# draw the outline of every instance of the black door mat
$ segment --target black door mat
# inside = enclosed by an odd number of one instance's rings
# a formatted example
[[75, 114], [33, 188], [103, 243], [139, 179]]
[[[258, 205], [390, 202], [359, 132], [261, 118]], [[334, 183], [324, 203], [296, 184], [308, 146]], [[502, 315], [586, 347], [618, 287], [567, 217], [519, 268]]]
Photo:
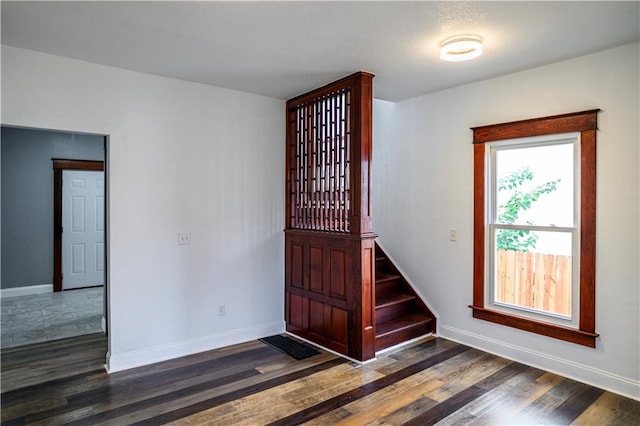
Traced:
[[304, 359], [320, 353], [320, 352], [313, 348], [298, 342], [288, 337], [280, 335], [276, 335], [258, 339], [264, 343], [298, 360]]

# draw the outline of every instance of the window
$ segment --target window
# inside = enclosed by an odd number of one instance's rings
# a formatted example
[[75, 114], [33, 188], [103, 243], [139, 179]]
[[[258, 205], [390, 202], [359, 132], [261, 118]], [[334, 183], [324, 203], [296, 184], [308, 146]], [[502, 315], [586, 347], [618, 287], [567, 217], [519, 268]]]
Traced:
[[595, 347], [595, 248], [595, 190], [597, 110], [473, 128], [474, 136], [474, 294], [472, 307], [473, 317], [588, 346]]

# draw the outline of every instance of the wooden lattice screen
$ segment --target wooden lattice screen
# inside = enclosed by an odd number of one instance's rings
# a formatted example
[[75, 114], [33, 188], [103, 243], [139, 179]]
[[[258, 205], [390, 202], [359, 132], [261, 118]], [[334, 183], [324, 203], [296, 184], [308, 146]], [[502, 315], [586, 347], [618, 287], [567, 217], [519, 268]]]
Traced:
[[288, 187], [290, 207], [288, 228], [336, 232], [349, 232], [350, 200], [349, 158], [350, 136], [350, 88], [345, 88], [292, 107], [295, 111], [290, 111], [290, 117], [295, 120], [295, 134], [289, 142], [289, 183]]

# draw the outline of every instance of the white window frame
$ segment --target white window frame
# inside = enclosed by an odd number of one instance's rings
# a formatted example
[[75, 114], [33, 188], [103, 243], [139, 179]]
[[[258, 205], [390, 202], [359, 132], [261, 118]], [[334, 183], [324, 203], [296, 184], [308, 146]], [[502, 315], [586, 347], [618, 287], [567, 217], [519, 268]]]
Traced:
[[[496, 311], [572, 328], [579, 328], [579, 310], [576, 306], [580, 299], [579, 288], [579, 274], [575, 272], [580, 270], [580, 136], [580, 132], [566, 133], [504, 140], [487, 143], [485, 166], [486, 197], [485, 202], [486, 231], [485, 236], [485, 306]], [[540, 226], [509, 224], [500, 224], [497, 220], [497, 192], [496, 151], [555, 145], [573, 144], [573, 226]], [[497, 301], [495, 299], [497, 278], [495, 237], [499, 229], [527, 229], [535, 231], [570, 233], [572, 244], [572, 277], [571, 290], [572, 304], [571, 315], [567, 316]]]

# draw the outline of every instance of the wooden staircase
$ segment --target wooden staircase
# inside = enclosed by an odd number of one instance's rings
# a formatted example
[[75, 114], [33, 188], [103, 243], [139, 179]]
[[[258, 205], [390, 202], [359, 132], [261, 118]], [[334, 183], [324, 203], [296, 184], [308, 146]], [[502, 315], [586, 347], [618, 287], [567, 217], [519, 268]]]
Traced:
[[423, 335], [436, 332], [436, 318], [428, 308], [380, 247], [376, 244], [375, 250], [376, 254], [375, 279], [375, 302], [376, 323], [375, 350], [379, 351]]

